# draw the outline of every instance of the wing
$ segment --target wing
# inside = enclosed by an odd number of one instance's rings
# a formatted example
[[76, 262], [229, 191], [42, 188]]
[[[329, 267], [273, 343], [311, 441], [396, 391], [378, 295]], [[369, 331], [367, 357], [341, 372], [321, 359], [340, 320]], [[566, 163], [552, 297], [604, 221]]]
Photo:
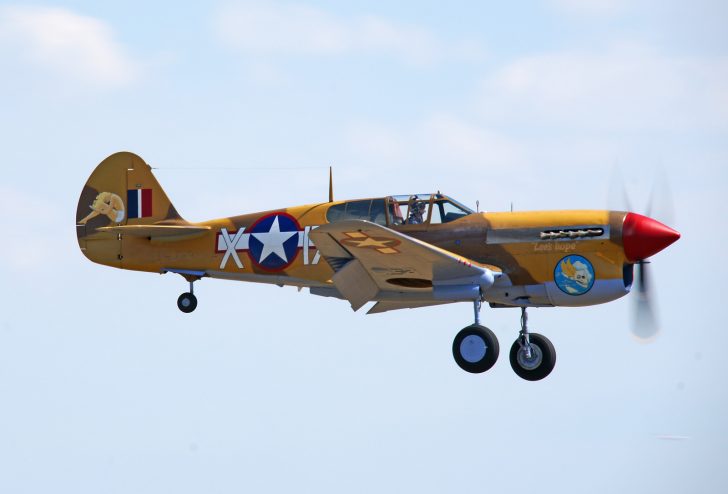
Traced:
[[311, 232], [311, 237], [323, 256], [335, 272], [332, 281], [337, 290], [351, 303], [353, 309], [357, 310], [368, 301], [375, 300], [403, 303], [408, 301], [412, 307], [424, 302], [448, 302], [464, 300], [474, 300], [480, 296], [480, 292], [493, 284], [494, 278], [500, 275], [500, 270], [492, 266], [481, 265], [466, 258], [374, 223], [361, 220], [352, 220], [327, 224]]

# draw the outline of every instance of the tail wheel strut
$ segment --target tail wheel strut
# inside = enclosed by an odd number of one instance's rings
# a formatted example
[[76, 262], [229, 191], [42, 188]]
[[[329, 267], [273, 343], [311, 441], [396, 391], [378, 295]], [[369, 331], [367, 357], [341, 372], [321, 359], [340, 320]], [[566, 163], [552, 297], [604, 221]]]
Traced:
[[183, 293], [178, 297], [177, 304], [179, 310], [185, 313], [191, 313], [196, 309], [197, 305], [197, 299], [194, 293], [194, 282], [197, 280], [190, 277], [185, 277], [188, 279], [190, 288], [189, 292]]

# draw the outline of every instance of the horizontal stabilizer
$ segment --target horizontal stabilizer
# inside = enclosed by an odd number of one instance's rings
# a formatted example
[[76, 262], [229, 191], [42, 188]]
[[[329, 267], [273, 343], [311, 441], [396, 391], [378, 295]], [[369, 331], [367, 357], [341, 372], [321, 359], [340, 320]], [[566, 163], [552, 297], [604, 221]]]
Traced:
[[127, 225], [125, 226], [114, 226], [98, 228], [97, 231], [114, 233], [137, 237], [146, 237], [155, 242], [172, 242], [191, 239], [201, 236], [210, 230], [210, 227], [191, 226], [183, 225]]

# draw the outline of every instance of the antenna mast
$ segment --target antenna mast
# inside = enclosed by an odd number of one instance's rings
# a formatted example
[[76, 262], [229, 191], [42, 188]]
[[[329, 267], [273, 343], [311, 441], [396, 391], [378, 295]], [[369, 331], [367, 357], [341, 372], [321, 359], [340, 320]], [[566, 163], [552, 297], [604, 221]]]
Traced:
[[333, 196], [333, 183], [332, 166], [330, 166], [329, 169], [329, 202], [333, 202], [334, 201]]

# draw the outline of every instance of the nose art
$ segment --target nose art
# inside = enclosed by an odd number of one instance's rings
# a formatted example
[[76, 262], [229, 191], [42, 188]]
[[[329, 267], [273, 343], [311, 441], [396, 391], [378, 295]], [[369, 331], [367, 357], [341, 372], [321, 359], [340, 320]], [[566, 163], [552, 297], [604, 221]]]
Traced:
[[627, 213], [624, 220], [623, 227], [622, 236], [625, 255], [630, 262], [643, 260], [659, 252], [680, 238], [680, 233], [673, 229], [649, 217], [634, 213]]

